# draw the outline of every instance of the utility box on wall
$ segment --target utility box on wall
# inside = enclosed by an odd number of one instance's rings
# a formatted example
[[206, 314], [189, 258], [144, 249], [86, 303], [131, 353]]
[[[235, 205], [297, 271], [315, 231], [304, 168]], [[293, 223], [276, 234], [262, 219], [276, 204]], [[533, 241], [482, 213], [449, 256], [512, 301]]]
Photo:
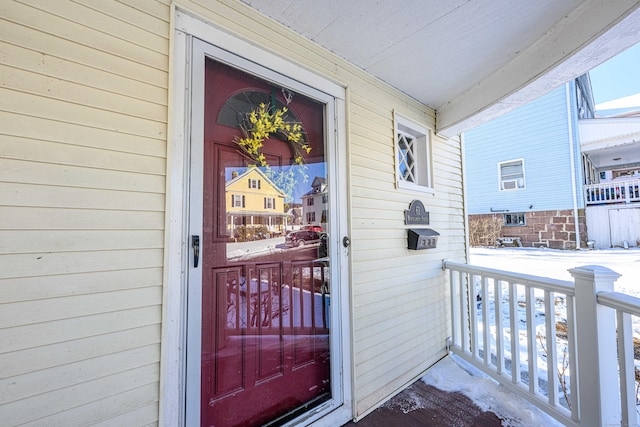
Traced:
[[417, 250], [436, 248], [438, 239], [439, 233], [434, 230], [430, 229], [408, 229], [408, 249]]

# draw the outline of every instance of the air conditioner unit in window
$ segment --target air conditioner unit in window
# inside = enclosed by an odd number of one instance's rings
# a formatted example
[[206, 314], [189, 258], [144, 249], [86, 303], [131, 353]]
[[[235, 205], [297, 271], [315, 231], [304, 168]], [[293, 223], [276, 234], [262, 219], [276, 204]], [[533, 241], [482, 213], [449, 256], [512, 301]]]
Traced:
[[507, 190], [516, 189], [518, 188], [517, 181], [518, 180], [511, 180], [507, 181], [503, 181], [503, 190]]

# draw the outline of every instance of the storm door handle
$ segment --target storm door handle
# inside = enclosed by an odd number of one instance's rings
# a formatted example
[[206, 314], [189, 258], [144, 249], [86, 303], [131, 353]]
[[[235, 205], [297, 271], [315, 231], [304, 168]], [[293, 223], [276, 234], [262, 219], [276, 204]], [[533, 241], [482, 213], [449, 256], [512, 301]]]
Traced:
[[197, 235], [192, 235], [192, 246], [194, 254], [194, 268], [197, 268], [199, 263], [200, 240], [200, 237]]

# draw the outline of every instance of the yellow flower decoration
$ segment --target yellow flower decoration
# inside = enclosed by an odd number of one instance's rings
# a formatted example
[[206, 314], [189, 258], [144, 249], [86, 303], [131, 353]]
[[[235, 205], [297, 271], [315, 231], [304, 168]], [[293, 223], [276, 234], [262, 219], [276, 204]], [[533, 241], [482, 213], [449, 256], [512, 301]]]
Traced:
[[261, 151], [265, 140], [275, 133], [279, 133], [285, 136], [293, 151], [294, 164], [304, 165], [304, 160], [302, 153], [308, 153], [312, 150], [308, 143], [304, 140], [302, 132], [302, 126], [298, 123], [293, 123], [285, 121], [287, 108], [277, 109], [269, 108], [267, 104], [261, 103], [257, 109], [246, 113], [246, 119], [240, 127], [245, 137], [241, 138], [235, 138], [234, 141], [241, 150], [244, 155], [253, 161], [253, 166], [269, 167], [264, 155]]

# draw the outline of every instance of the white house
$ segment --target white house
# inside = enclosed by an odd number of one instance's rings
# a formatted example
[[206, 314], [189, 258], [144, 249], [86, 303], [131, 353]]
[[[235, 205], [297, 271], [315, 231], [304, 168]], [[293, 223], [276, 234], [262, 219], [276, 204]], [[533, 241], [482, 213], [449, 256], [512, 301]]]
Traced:
[[[494, 2], [382, 2], [374, 8], [367, 2], [309, 2], [233, 0], [79, 1], [6, 0], [0, 7], [1, 78], [0, 115], [0, 409], [3, 425], [257, 425], [271, 421], [292, 425], [338, 425], [367, 415], [445, 356], [450, 329], [449, 281], [442, 269], [442, 259], [466, 260], [463, 148], [458, 134], [554, 88], [638, 41], [639, 1], [586, 1]], [[320, 263], [308, 248], [272, 251], [255, 258], [230, 258], [225, 192], [226, 172], [251, 165], [268, 166], [283, 179], [279, 189], [297, 181], [297, 167], [303, 161], [327, 182], [328, 257]], [[408, 228], [404, 212], [415, 199], [421, 201], [439, 238], [435, 249], [407, 249]]]

